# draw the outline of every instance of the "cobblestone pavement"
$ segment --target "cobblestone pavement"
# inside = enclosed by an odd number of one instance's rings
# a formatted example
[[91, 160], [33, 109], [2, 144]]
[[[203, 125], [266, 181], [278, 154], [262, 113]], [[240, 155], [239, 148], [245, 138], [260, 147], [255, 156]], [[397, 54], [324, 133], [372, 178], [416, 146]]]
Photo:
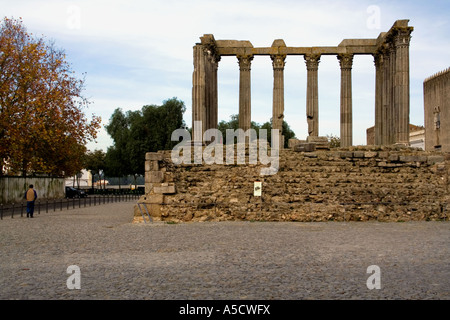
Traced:
[[[211, 222], [176, 224], [152, 223], [131, 223], [134, 201], [37, 215], [32, 220], [24, 217], [4, 218], [0, 223], [0, 299], [171, 299], [219, 299], [223, 300], [252, 299], [259, 300], [316, 299], [450, 299], [450, 222], [414, 222], [392, 223], [364, 222], [273, 223], [265, 222]], [[81, 290], [70, 290], [67, 286], [67, 267], [76, 265], [80, 268]], [[381, 289], [368, 290], [367, 281], [371, 275], [366, 269], [372, 265], [378, 265], [381, 271]]]

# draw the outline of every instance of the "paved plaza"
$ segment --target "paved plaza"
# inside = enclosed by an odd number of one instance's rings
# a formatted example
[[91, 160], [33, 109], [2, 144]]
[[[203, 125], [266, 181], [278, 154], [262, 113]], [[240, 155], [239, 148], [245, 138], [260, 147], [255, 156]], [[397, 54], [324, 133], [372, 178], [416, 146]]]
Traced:
[[[205, 222], [176, 224], [154, 223], [131, 223], [134, 201], [125, 203], [112, 203], [101, 206], [38, 214], [32, 219], [18, 216], [13, 219], [6, 217], [0, 222], [0, 299], [127, 299], [138, 300], [151, 299], [174, 300], [184, 299], [255, 300], [341, 299], [450, 299], [450, 222], [412, 222], [392, 223], [370, 222], [317, 222], [313, 223], [257, 222]], [[372, 274], [367, 272], [367, 267], [378, 265], [381, 289], [369, 290], [367, 283]], [[81, 289], [68, 289], [67, 280], [75, 274], [67, 273], [69, 266], [78, 266]]]

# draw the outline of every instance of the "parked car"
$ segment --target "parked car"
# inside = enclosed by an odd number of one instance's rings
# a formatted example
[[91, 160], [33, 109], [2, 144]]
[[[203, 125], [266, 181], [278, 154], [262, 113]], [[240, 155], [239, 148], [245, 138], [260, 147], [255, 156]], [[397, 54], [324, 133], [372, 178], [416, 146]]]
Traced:
[[71, 187], [67, 187], [67, 185], [65, 189], [66, 194], [66, 198], [80, 198], [87, 197], [87, 195], [85, 191]]

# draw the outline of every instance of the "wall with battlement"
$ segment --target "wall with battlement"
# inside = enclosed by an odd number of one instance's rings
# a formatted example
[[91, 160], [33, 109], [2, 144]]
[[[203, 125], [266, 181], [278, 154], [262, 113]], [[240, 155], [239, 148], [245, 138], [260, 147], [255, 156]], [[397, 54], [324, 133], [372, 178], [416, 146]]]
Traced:
[[[214, 164], [208, 165], [198, 165], [190, 164], [174, 165], [171, 160], [171, 151], [147, 153], [146, 164], [146, 193], [139, 201], [146, 204], [154, 220], [175, 221], [218, 221], [237, 220], [260, 221], [363, 221], [371, 220], [388, 221], [437, 220], [448, 219], [450, 155], [442, 152], [429, 152], [397, 146], [372, 147], [368, 146], [305, 152], [297, 152], [289, 149], [281, 150], [278, 174], [267, 176], [260, 176], [261, 164], [229, 165]], [[254, 197], [254, 181], [262, 181], [262, 197]], [[135, 207], [135, 216], [137, 220], [141, 218], [141, 213]]]
[[425, 130], [425, 146], [426, 150], [433, 150], [437, 148], [446, 152], [450, 152], [450, 67], [428, 78], [424, 82], [424, 108]]

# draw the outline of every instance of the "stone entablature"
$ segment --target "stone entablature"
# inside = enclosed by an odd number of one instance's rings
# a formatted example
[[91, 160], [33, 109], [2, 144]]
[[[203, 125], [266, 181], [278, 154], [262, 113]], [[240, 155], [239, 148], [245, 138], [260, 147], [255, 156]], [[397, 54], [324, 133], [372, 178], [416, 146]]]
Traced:
[[228, 40], [216, 40], [211, 33], [200, 37], [201, 41], [194, 46], [194, 64], [192, 98], [192, 121], [203, 121], [202, 132], [194, 132], [194, 140], [202, 140], [203, 133], [208, 129], [217, 127], [218, 102], [217, 77], [217, 69], [221, 56], [237, 56], [240, 71], [239, 116], [239, 127], [245, 130], [251, 127], [251, 100], [250, 83], [251, 61], [255, 55], [270, 56], [274, 73], [272, 128], [281, 130], [284, 117], [284, 77], [285, 59], [287, 55], [304, 55], [307, 71], [307, 104], [306, 111], [309, 136], [319, 136], [318, 85], [317, 72], [321, 55], [337, 55], [341, 69], [341, 146], [352, 146], [352, 82], [351, 75], [354, 55], [373, 55], [376, 69], [375, 108], [375, 145], [409, 144], [409, 114], [410, 108], [409, 87], [409, 51], [410, 35], [414, 28], [408, 25], [409, 20], [397, 20], [388, 32], [381, 33], [377, 39], [345, 39], [336, 47], [290, 47], [281, 39], [275, 40], [271, 47], [263, 47], [255, 48], [250, 41]]

